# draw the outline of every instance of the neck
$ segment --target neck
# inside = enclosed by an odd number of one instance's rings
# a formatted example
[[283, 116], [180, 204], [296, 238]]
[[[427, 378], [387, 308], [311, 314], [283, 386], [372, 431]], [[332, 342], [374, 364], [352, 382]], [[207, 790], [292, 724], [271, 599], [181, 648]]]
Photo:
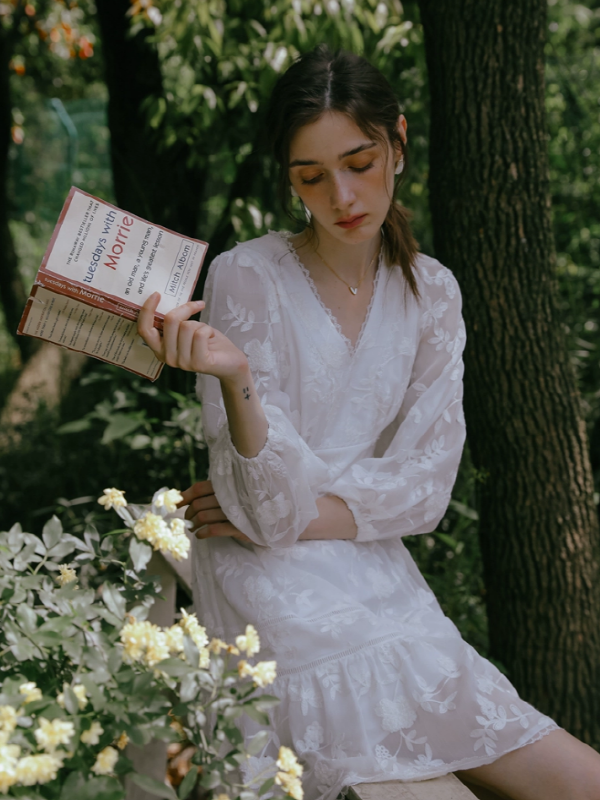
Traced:
[[316, 223], [315, 236], [303, 232], [300, 247], [314, 251], [319, 256], [345, 280], [349, 283], [354, 283], [361, 277], [382, 245], [380, 231], [373, 237], [360, 242], [352, 243], [345, 243], [332, 236]]

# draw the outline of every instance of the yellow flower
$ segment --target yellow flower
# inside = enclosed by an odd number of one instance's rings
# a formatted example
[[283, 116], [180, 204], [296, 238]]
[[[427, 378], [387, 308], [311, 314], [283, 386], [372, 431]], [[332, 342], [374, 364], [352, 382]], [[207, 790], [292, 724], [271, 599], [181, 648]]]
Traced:
[[169, 657], [169, 648], [166, 634], [159, 627], [147, 621], [134, 621], [123, 626], [119, 636], [124, 646], [124, 655], [126, 663], [138, 662], [142, 660], [149, 666], [153, 666], [157, 663]]
[[34, 733], [35, 738], [39, 746], [48, 753], [53, 753], [59, 745], [66, 745], [74, 735], [75, 731], [74, 726], [72, 722], [59, 719], [55, 719], [50, 721], [43, 717], [39, 717], [39, 727]]
[[182, 739], [186, 738], [185, 730], [181, 724], [178, 720], [172, 720], [170, 726]]
[[200, 652], [208, 645], [209, 641], [204, 627], [200, 625], [195, 614], [189, 614], [182, 608], [181, 610], [182, 618], [179, 622], [179, 624], [187, 635], [191, 637]]
[[125, 507], [127, 503], [124, 496], [124, 492], [115, 488], [103, 489], [103, 496], [99, 498], [97, 502], [103, 506], [104, 506], [105, 510], [109, 510], [114, 507], [114, 508]]
[[295, 754], [289, 747], [281, 746], [279, 750], [276, 766], [281, 770], [295, 777], [300, 777], [303, 771], [303, 767], [299, 763]]
[[39, 700], [42, 698], [42, 692], [37, 686], [35, 682], [26, 682], [19, 687], [19, 692], [25, 696], [24, 704], [28, 704], [27, 703]]
[[16, 783], [17, 779], [16, 774], [16, 769], [17, 763], [20, 753], [20, 747], [16, 745], [1, 744], [0, 747], [0, 793], [6, 794], [9, 788]]
[[242, 659], [238, 663], [237, 667], [239, 676], [242, 678], [253, 675], [253, 667], [246, 661]]
[[178, 625], [173, 625], [173, 626], [164, 630], [167, 646], [172, 653], [179, 653], [183, 652], [184, 642], [184, 630]]
[[96, 762], [91, 769], [96, 775], [108, 775], [112, 773], [119, 757], [118, 751], [109, 745], [103, 749], [97, 756]]
[[143, 516], [134, 523], [133, 531], [140, 540], [148, 541], [154, 549], [164, 553], [170, 553], [176, 560], [180, 561], [187, 557], [190, 547], [190, 541], [185, 531], [185, 523], [178, 518], [171, 521], [171, 526], [159, 515], [147, 511]]
[[[87, 693], [85, 687], [82, 685], [77, 684], [72, 688], [75, 695], [77, 699], [79, 709], [82, 710], [85, 708], [88, 702], [87, 697]], [[63, 708], [65, 708], [64, 692], [60, 692], [57, 696], [57, 703]], [[65, 687], [67, 684], [64, 684]]]
[[227, 653], [232, 654], [239, 655], [240, 653], [239, 649], [234, 645], [230, 645], [223, 641], [217, 638], [213, 638], [210, 642], [207, 649], [212, 653], [219, 655], [222, 649], [226, 650]]
[[60, 574], [57, 578], [58, 582], [62, 586], [77, 580], [77, 575], [75, 570], [71, 568], [66, 564], [59, 565], [59, 570]]
[[204, 647], [199, 649], [199, 662], [198, 667], [201, 669], [208, 669], [210, 665], [210, 653], [208, 648]]
[[275, 783], [281, 786], [287, 794], [296, 800], [303, 800], [303, 791], [301, 782], [298, 777], [296, 777], [286, 772], [278, 772], [275, 778]]
[[146, 540], [154, 545], [156, 541], [168, 531], [168, 526], [164, 519], [159, 515], [147, 511], [143, 516], [134, 523], [134, 534], [141, 540]]
[[7, 732], [9, 734], [13, 732], [17, 724], [17, 712], [15, 708], [11, 706], [0, 706], [0, 730]]
[[160, 493], [154, 502], [154, 505], [158, 508], [164, 507], [170, 513], [177, 511], [177, 504], [182, 501], [183, 497], [179, 491], [175, 489], [171, 489]]
[[90, 728], [82, 733], [80, 738], [83, 743], [89, 745], [94, 746], [98, 744], [104, 731], [104, 730], [98, 721], [93, 721]]
[[236, 636], [236, 645], [241, 651], [246, 652], [248, 657], [251, 657], [258, 653], [260, 649], [260, 640], [256, 629], [251, 624], [248, 624], [245, 631], [245, 635]]
[[41, 754], [39, 755], [30, 755], [23, 758], [18, 761], [16, 769], [16, 779], [24, 786], [30, 786], [37, 783], [43, 784], [55, 779], [58, 771], [62, 766], [62, 758], [56, 754]]
[[127, 734], [123, 731], [116, 743], [117, 747], [121, 750], [125, 749], [125, 748], [129, 742], [129, 738]]
[[265, 662], [260, 662], [253, 667], [252, 676], [255, 685], [262, 688], [271, 683], [276, 679], [276, 661], [263, 661]]

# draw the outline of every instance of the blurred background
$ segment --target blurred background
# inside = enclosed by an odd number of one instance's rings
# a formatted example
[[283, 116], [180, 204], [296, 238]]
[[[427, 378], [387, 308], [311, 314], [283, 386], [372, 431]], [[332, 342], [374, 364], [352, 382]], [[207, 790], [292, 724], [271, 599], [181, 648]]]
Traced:
[[[192, 375], [166, 368], [154, 384], [91, 359], [74, 358], [50, 345], [54, 355], [15, 333], [24, 302], [71, 184], [151, 220], [211, 243], [205, 267], [215, 255], [241, 241], [292, 225], [279, 211], [275, 196], [275, 168], [262, 148], [261, 113], [275, 79], [298, 55], [323, 41], [366, 55], [390, 79], [408, 122], [409, 162], [399, 199], [413, 212], [413, 227], [422, 251], [433, 255], [428, 189], [429, 90], [418, 4], [396, 0], [174, 0], [154, 5], [151, 0], [36, 0], [29, 3], [0, 1], [0, 183], [0, 242], [0, 531], [17, 521], [34, 534], [53, 512], [75, 533], [96, 517], [96, 498], [107, 485], [126, 490], [129, 501], [145, 502], [160, 485], [182, 488], [206, 476], [207, 461]], [[546, 56], [546, 104], [554, 228], [561, 310], [586, 415], [596, 487], [600, 489], [600, 327], [600, 4], [549, 0]], [[468, 443], [450, 507], [436, 533], [406, 540], [443, 607], [469, 642], [487, 655], [487, 626], [474, 494], [478, 476], [470, 463]]]

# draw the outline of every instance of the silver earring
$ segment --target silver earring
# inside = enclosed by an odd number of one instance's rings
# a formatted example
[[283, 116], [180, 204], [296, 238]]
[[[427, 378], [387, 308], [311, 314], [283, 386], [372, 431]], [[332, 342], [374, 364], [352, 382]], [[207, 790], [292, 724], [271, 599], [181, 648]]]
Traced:
[[290, 192], [292, 197], [297, 197], [299, 196], [294, 186], [290, 186]]
[[396, 175], [401, 173], [403, 171], [404, 167], [404, 158], [400, 158], [396, 165], [395, 172]]

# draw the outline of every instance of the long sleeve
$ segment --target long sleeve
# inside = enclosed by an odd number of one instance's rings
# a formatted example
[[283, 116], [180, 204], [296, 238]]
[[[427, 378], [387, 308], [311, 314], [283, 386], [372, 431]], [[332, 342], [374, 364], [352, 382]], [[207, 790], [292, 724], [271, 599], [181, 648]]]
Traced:
[[434, 531], [448, 505], [458, 469], [466, 435], [462, 404], [464, 367], [462, 358], [466, 337], [461, 311], [462, 301], [459, 286], [451, 271], [434, 261], [438, 268], [434, 275], [423, 269], [425, 295], [420, 319], [419, 340], [410, 381], [398, 415], [399, 427], [382, 457], [365, 458], [352, 465], [329, 488], [329, 492], [342, 498], [353, 513], [358, 529], [356, 541], [367, 541]]
[[312, 452], [295, 427], [290, 398], [281, 388], [282, 379], [290, 369], [288, 349], [283, 332], [278, 287], [269, 270], [269, 264], [260, 254], [239, 246], [216, 258], [211, 264], [204, 292], [205, 306], [200, 319], [223, 333], [246, 355], [268, 423], [267, 440], [262, 450], [252, 458], [242, 457], [232, 442], [222, 397], [220, 381], [212, 375], [198, 375], [197, 391], [202, 403], [202, 418], [210, 459], [209, 477], [220, 505], [229, 520], [256, 544], [271, 547], [284, 547], [293, 544], [311, 521], [319, 516], [316, 501], [320, 486], [329, 479], [329, 470], [322, 460]]

